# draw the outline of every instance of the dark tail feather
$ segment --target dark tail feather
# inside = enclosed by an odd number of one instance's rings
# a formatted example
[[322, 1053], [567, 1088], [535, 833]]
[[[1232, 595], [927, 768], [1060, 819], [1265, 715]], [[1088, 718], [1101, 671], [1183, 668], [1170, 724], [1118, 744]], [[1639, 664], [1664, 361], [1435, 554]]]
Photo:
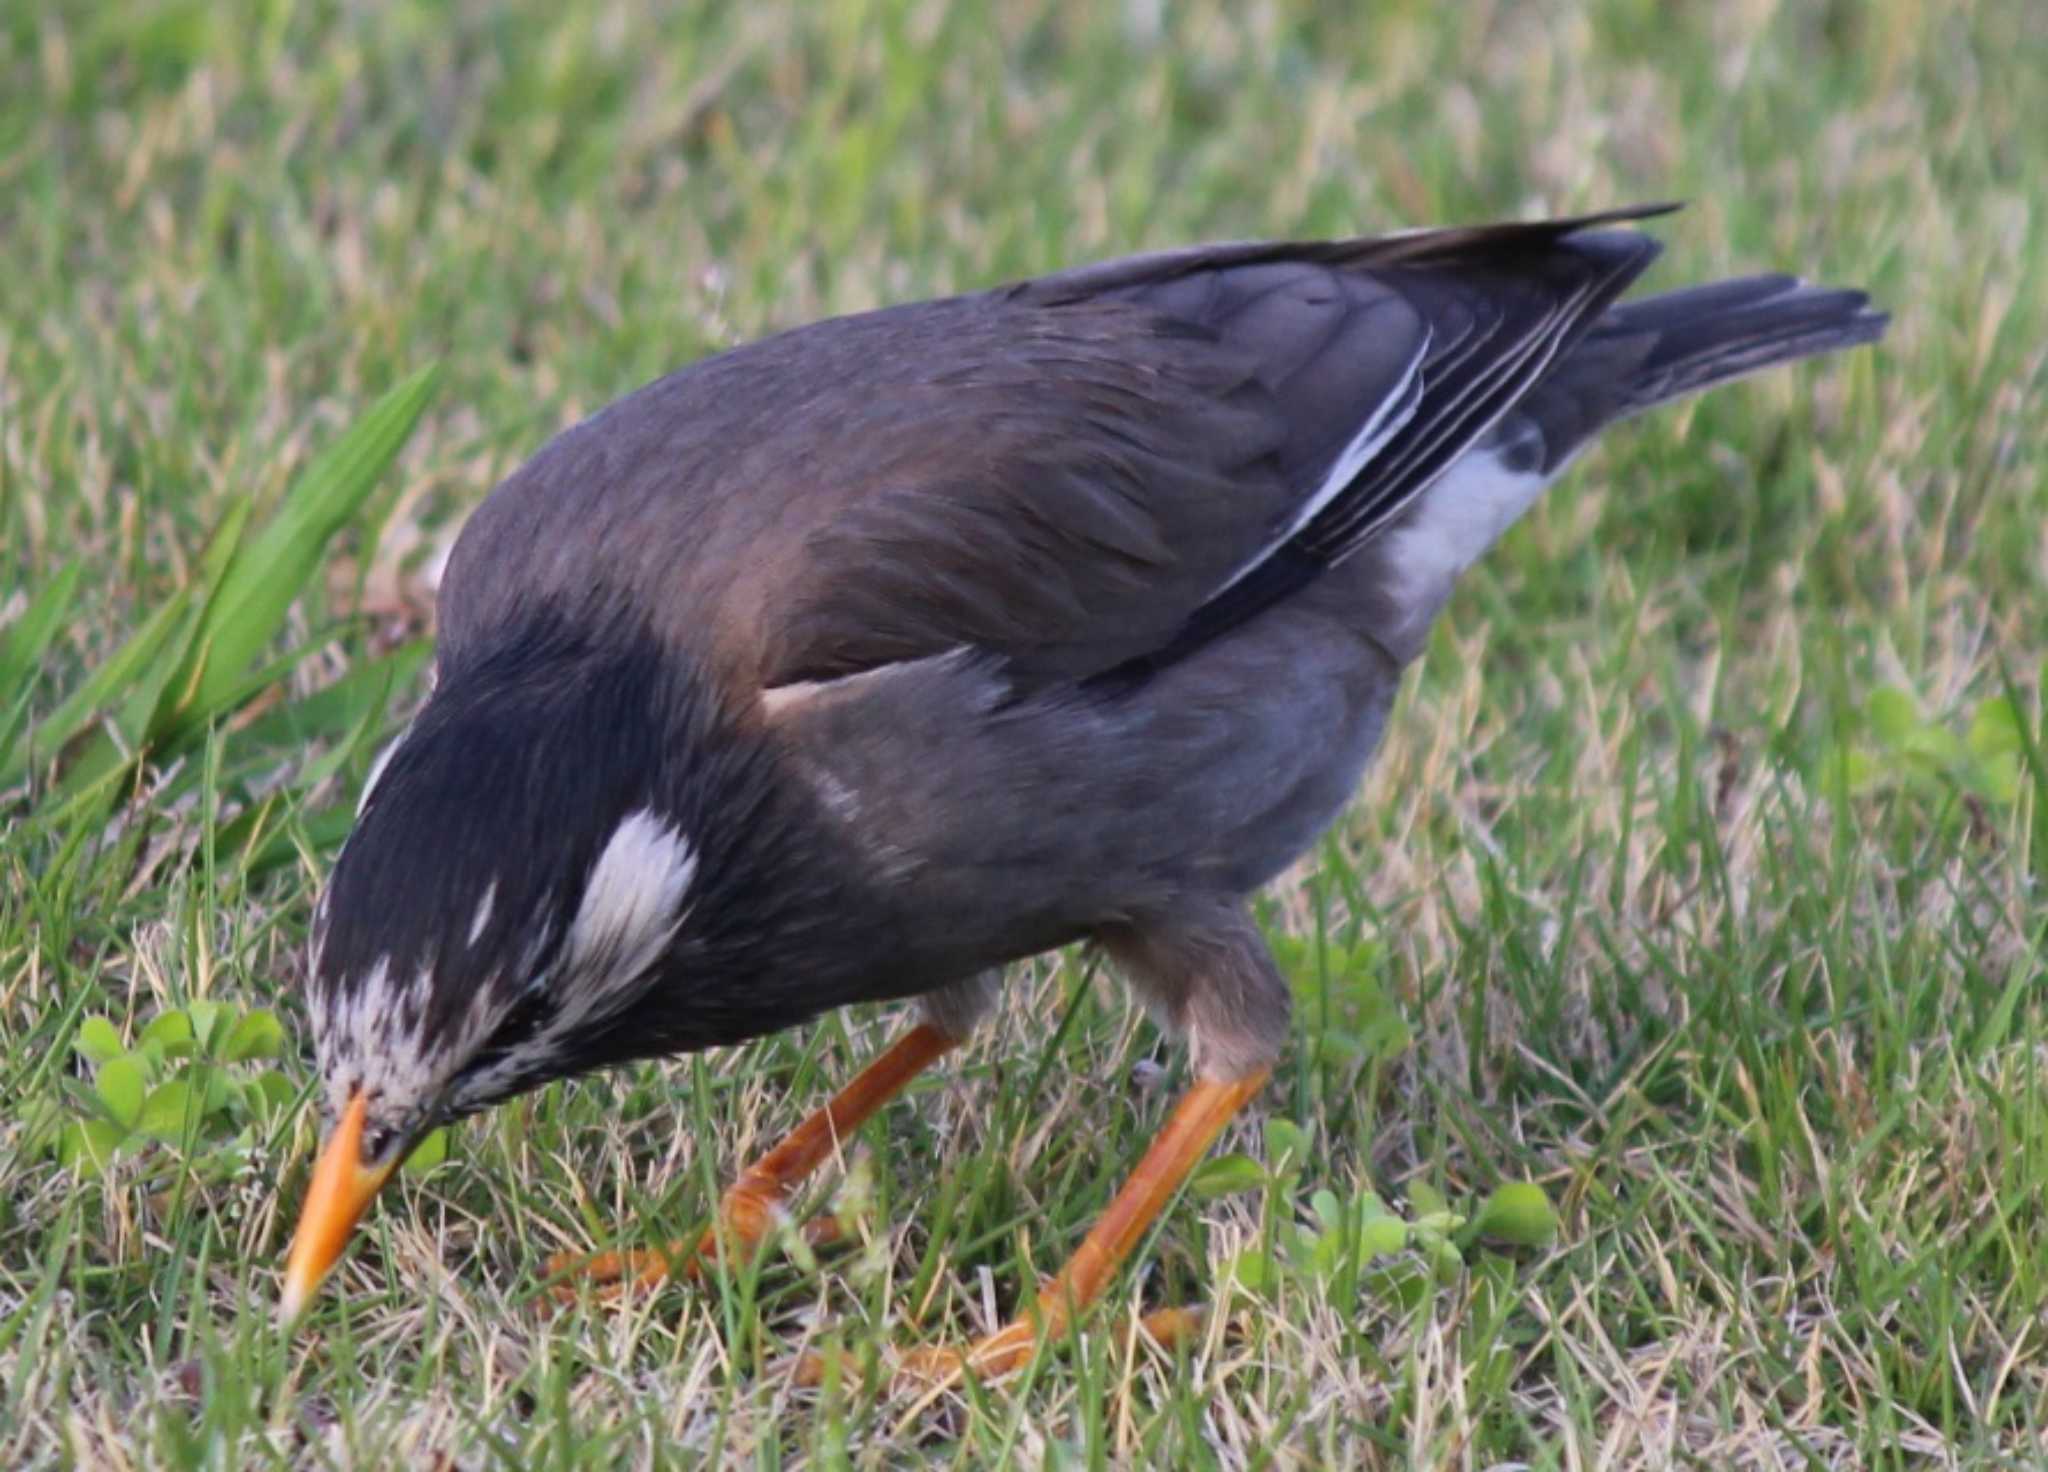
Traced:
[[1623, 384], [1632, 412], [1785, 361], [1871, 342], [1882, 336], [1890, 318], [1870, 308], [1862, 291], [1813, 287], [1785, 275], [1726, 281], [1656, 296], [1615, 308], [1589, 336], [1589, 345], [1607, 337], [1649, 336], [1650, 347], [1635, 373]]
[[1887, 328], [1889, 315], [1871, 308], [1862, 291], [1809, 286], [1790, 276], [1772, 275], [1727, 280], [1640, 299], [1613, 308], [1517, 407], [1517, 415], [1540, 429], [1546, 471], [1559, 465], [1605, 425], [1663, 402], [1787, 361], [1877, 341]]

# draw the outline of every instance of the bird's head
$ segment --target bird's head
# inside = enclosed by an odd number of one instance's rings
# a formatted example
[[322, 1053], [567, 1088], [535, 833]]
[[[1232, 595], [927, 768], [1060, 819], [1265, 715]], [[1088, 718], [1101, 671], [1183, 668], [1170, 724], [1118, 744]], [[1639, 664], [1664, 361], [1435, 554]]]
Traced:
[[435, 1126], [542, 1083], [609, 1062], [690, 1046], [688, 1011], [649, 1006], [650, 993], [671, 989], [699, 906], [719, 899], [709, 876], [721, 857], [713, 814], [746, 808], [747, 765], [732, 758], [696, 685], [651, 639], [585, 638], [546, 624], [480, 658], [444, 664], [439, 689], [372, 772], [352, 830], [316, 912], [308, 1002], [330, 1128], [293, 1243], [282, 1308], [293, 1318], [339, 1257], [357, 1218], [422, 1136]]

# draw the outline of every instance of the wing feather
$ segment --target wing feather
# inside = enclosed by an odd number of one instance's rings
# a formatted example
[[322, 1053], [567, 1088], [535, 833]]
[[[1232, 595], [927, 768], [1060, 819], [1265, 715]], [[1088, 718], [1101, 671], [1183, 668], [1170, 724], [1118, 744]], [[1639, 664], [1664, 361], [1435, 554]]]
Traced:
[[1223, 245], [1113, 261], [987, 293], [826, 321], [711, 358], [650, 385], [555, 439], [478, 509], [443, 583], [441, 657], [445, 670], [484, 654], [532, 603], [638, 619], [735, 680], [763, 689], [833, 679], [967, 647], [1002, 662], [1016, 683], [1142, 677], [1258, 615], [1373, 539], [1524, 394], [1656, 252], [1638, 233], [1598, 228], [1654, 209], [1559, 221], [1432, 231], [1351, 241]]

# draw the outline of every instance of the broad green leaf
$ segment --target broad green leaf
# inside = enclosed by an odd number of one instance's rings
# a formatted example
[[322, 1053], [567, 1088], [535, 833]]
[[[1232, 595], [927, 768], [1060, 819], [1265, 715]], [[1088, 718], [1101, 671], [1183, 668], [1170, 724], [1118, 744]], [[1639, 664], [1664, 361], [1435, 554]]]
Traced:
[[428, 1133], [415, 1147], [404, 1163], [402, 1169], [413, 1174], [426, 1174], [445, 1161], [448, 1151], [448, 1129], [444, 1126]]
[[1986, 794], [2002, 804], [2009, 804], [2017, 799], [2023, 770], [2021, 753], [2014, 751], [1995, 752], [1979, 761], [1975, 769], [1976, 783]]
[[221, 1048], [220, 1056], [227, 1062], [238, 1062], [260, 1057], [276, 1057], [284, 1051], [285, 1031], [275, 1013], [267, 1009], [257, 1009], [243, 1015], [234, 1024]]
[[1367, 1216], [1359, 1231], [1360, 1256], [1364, 1258], [1387, 1256], [1404, 1250], [1409, 1243], [1410, 1233], [1408, 1225], [1397, 1217], [1385, 1214]]
[[154, 1056], [161, 1058], [185, 1056], [193, 1052], [195, 1035], [192, 1019], [185, 1009], [172, 1009], [159, 1014], [144, 1028], [138, 1040], [138, 1047], [155, 1046]]
[[1432, 1275], [1421, 1270], [1412, 1260], [1397, 1259], [1383, 1265], [1376, 1266], [1361, 1276], [1361, 1286], [1375, 1298], [1386, 1304], [1405, 1311], [1414, 1311], [1430, 1293], [1433, 1280]]
[[1446, 1236], [1416, 1243], [1427, 1260], [1431, 1261], [1436, 1281], [1440, 1284], [1454, 1283], [1464, 1268], [1464, 1257], [1456, 1244]]
[[1314, 1061], [1318, 1066], [1329, 1068], [1346, 1068], [1357, 1065], [1367, 1056], [1367, 1050], [1362, 1041], [1350, 1033], [1333, 1028], [1324, 1028], [1317, 1031], [1311, 1041]]
[[126, 1051], [118, 1032], [109, 1019], [96, 1013], [81, 1020], [73, 1041], [73, 1048], [94, 1063], [101, 1064], [121, 1055]]
[[143, 1106], [146, 1082], [142, 1066], [133, 1056], [123, 1054], [100, 1065], [95, 1075], [95, 1092], [113, 1120], [126, 1128], [133, 1128]]
[[195, 999], [187, 1004], [185, 1009], [191, 1020], [191, 1030], [201, 1052], [208, 1052], [214, 1047], [227, 1010], [223, 1004], [203, 999]]
[[284, 1074], [274, 1069], [265, 1071], [251, 1082], [251, 1087], [260, 1099], [266, 1115], [273, 1115], [296, 1104], [299, 1090]]
[[1367, 1219], [1382, 1217], [1392, 1217], [1396, 1215], [1383, 1201], [1378, 1195], [1369, 1188], [1361, 1188], [1354, 1200], [1354, 1209]]
[[1261, 1250], [1254, 1248], [1239, 1253], [1232, 1259], [1227, 1272], [1243, 1290], [1253, 1293], [1263, 1293], [1268, 1289], [1272, 1277], [1270, 1260]]
[[1885, 686], [1873, 691], [1866, 702], [1865, 713], [1874, 732], [1886, 742], [1895, 745], [1903, 743], [1922, 723], [1917, 704], [1909, 694], [1895, 687]]
[[1411, 1211], [1418, 1218], [1449, 1214], [1448, 1202], [1441, 1193], [1425, 1181], [1416, 1180], [1410, 1183], [1408, 1192]]
[[1519, 1246], [1538, 1247], [1547, 1245], [1555, 1238], [1558, 1228], [1556, 1215], [1543, 1190], [1532, 1182], [1506, 1183], [1490, 1193], [1475, 1216], [1473, 1224], [1481, 1234]]
[[1305, 1132], [1294, 1122], [1279, 1116], [1271, 1116], [1265, 1123], [1263, 1132], [1267, 1156], [1275, 1171], [1297, 1171], [1310, 1157], [1309, 1141]]
[[2017, 800], [2023, 772], [2027, 736], [2018, 710], [2009, 696], [1991, 697], [1978, 705], [1965, 738], [1965, 746], [1973, 758], [1975, 783], [1982, 791], [2003, 804]]
[[206, 1061], [194, 1064], [186, 1073], [187, 1080], [194, 1088], [203, 1090], [203, 1112], [209, 1116], [229, 1107], [234, 1095], [231, 1078], [225, 1067], [215, 1062]]
[[1963, 744], [1948, 728], [1932, 724], [1923, 724], [1906, 733], [1896, 744], [1901, 751], [1910, 756], [1919, 758], [1938, 770], [1945, 770], [1957, 764], [1962, 756]]
[[1257, 1188], [1265, 1184], [1267, 1179], [1266, 1171], [1257, 1161], [1243, 1154], [1230, 1154], [1205, 1161], [1191, 1176], [1188, 1187], [1189, 1193], [1200, 1200]]
[[124, 1127], [103, 1119], [71, 1121], [58, 1136], [57, 1159], [67, 1168], [81, 1173], [98, 1174], [105, 1169], [128, 1134]]
[[136, 1131], [167, 1141], [181, 1141], [189, 1127], [196, 1127], [202, 1116], [189, 1081], [182, 1075], [160, 1084], [150, 1092], [134, 1123]]
[[2024, 737], [2020, 718], [2011, 700], [2004, 697], [1992, 697], [1981, 702], [1974, 713], [1966, 739], [1966, 746], [1973, 756], [1984, 759], [2003, 754], [2020, 752], [2024, 745]]
[[[210, 712], [185, 711], [185, 718], [151, 725], [150, 747], [159, 757], [194, 750], [214, 731], [222, 720], [234, 715], [268, 691], [282, 684], [316, 647], [311, 641], [304, 645], [288, 650], [267, 662], [243, 671], [238, 682], [219, 697]], [[246, 759], [238, 749], [235, 759]]]
[[26, 681], [17, 687], [10, 706], [0, 705], [0, 756], [11, 753], [19, 742], [21, 732], [26, 723], [36, 692], [34, 681]]
[[1407, 1051], [1412, 1041], [1412, 1034], [1405, 1020], [1390, 1008], [1374, 1016], [1365, 1026], [1359, 1036], [1368, 1051], [1376, 1060], [1389, 1061]]
[[1434, 1238], [1454, 1234], [1466, 1225], [1467, 1218], [1463, 1214], [1447, 1209], [1427, 1212], [1416, 1212], [1410, 1225], [1419, 1234]]
[[109, 703], [114, 707], [65, 747], [60, 760], [60, 790], [80, 799], [80, 808], [106, 805], [128, 781], [138, 761], [149, 755], [145, 736], [150, 714], [200, 630], [200, 617], [189, 597], [183, 600], [184, 613], [151, 662], [136, 671], [124, 690], [110, 691]]
[[1334, 1278], [1346, 1259], [1348, 1249], [1343, 1232], [1331, 1230], [1313, 1236], [1310, 1240], [1305, 1263], [1312, 1276], [1319, 1282], [1327, 1284]]
[[177, 688], [204, 635], [204, 607], [213, 597], [231, 561], [249, 517], [249, 502], [243, 500], [232, 503], [212, 532], [200, 560], [197, 577], [185, 588], [188, 613], [160, 652], [124, 692], [116, 692], [111, 732], [103, 720], [87, 747], [67, 755], [61, 785], [67, 793], [80, 793], [154, 755], [160, 743], [157, 712], [176, 697]]
[[1865, 793], [1879, 780], [1881, 774], [1877, 763], [1869, 753], [1859, 748], [1844, 744], [1835, 748], [1824, 761], [1820, 777], [1826, 790], [1858, 795]]

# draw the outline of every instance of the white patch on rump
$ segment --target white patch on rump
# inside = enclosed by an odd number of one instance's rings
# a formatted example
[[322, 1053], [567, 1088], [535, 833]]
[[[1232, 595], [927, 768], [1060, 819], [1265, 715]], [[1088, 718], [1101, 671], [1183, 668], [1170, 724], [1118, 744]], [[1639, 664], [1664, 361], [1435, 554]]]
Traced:
[[595, 1003], [607, 990], [631, 983], [653, 963], [676, 930], [697, 865], [696, 853], [684, 834], [649, 809], [639, 809], [623, 819], [594, 864], [565, 943], [568, 964]]
[[1496, 451], [1479, 447], [1458, 458], [1419, 498], [1406, 515], [1386, 533], [1384, 564], [1393, 575], [1397, 603], [1405, 619], [1427, 623], [1442, 606], [1458, 576], [1475, 561], [1529, 508], [1555, 476], [1508, 470]]

